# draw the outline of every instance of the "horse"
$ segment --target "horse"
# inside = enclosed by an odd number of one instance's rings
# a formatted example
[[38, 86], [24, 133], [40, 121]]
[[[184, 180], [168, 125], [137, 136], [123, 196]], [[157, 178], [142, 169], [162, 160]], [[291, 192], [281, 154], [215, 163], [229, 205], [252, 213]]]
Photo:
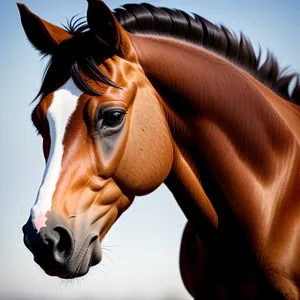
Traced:
[[[32, 116], [32, 122], [43, 139], [43, 149], [46, 165], [44, 175], [28, 220], [23, 228], [25, 244], [33, 254], [35, 262], [49, 275], [67, 279], [85, 275], [91, 267], [101, 261], [101, 241], [114, 223], [131, 204], [136, 196], [149, 194], [164, 183], [172, 193], [188, 221], [183, 234], [180, 253], [180, 271], [185, 286], [194, 299], [300, 299], [300, 231], [299, 181], [300, 177], [300, 86], [298, 75], [280, 72], [277, 61], [271, 52], [262, 62], [260, 55], [256, 55], [249, 40], [242, 34], [238, 37], [225, 27], [213, 24], [199, 15], [190, 15], [182, 11], [156, 7], [149, 4], [128, 4], [112, 12], [101, 0], [88, 0], [87, 20], [73, 18], [64, 28], [54, 25], [33, 14], [25, 5], [18, 3], [22, 25], [29, 40], [40, 53], [50, 57]], [[288, 87], [295, 76], [297, 84], [289, 94]]]

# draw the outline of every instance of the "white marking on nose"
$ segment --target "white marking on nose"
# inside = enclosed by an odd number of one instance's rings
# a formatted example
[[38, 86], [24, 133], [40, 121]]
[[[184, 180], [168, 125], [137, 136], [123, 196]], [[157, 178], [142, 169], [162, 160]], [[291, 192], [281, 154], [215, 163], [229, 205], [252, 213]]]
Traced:
[[77, 102], [82, 92], [77, 88], [72, 79], [69, 79], [63, 86], [56, 91], [54, 93], [52, 102], [47, 112], [47, 119], [49, 124], [51, 143], [50, 151], [47, 163], [45, 169], [41, 185], [38, 191], [36, 202], [31, 211], [31, 217], [34, 227], [39, 231], [41, 227], [45, 227], [47, 218], [46, 216], [47, 212], [51, 210], [52, 200], [60, 174], [64, 149], [63, 141], [67, 125], [77, 106]]

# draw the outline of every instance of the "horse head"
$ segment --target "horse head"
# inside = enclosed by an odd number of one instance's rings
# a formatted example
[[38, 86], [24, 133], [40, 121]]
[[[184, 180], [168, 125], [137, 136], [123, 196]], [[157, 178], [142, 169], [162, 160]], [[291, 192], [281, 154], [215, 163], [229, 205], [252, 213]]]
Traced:
[[86, 275], [91, 265], [96, 265], [101, 259], [101, 242], [105, 235], [116, 220], [130, 205], [136, 195], [145, 195], [156, 189], [167, 177], [172, 166], [174, 149], [161, 98], [150, 83], [138, 62], [136, 54], [127, 33], [118, 22], [111, 11], [102, 1], [90, 0], [88, 5], [87, 24], [80, 24], [73, 30], [66, 30], [43, 20], [34, 14], [24, 4], [18, 4], [24, 29], [28, 38], [35, 48], [45, 55], [51, 56], [47, 71], [39, 94], [40, 99], [32, 114], [32, 121], [43, 139], [43, 150], [46, 163], [45, 172], [27, 223], [23, 226], [24, 242], [33, 254], [35, 260], [48, 275], [70, 278]]

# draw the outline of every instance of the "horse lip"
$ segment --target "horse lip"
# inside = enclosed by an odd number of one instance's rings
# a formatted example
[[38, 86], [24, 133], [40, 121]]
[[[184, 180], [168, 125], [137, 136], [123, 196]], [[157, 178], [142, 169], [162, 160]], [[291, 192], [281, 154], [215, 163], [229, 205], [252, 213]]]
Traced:
[[[56, 275], [59, 277], [63, 279], [70, 279], [78, 277], [81, 277], [87, 274], [92, 264], [94, 253], [96, 250], [94, 242], [98, 239], [98, 235], [88, 235], [82, 247], [79, 252], [73, 254], [73, 257], [70, 259], [69, 264], [69, 268], [71, 264], [72, 263], [75, 268], [74, 267], [72, 268], [74, 271], [67, 274], [62, 274]], [[78, 257], [81, 258], [78, 262]]]
[[79, 277], [81, 277], [87, 274], [89, 270], [91, 265], [92, 256], [91, 254], [88, 258], [86, 255], [87, 252], [89, 247], [86, 248], [85, 253], [81, 260], [79, 262], [74, 272], [69, 272], [68, 274], [58, 275], [57, 276], [63, 279], [71, 279]]
[[45, 265], [34, 258], [35, 262], [42, 268], [47, 275], [55, 277], [55, 276], [64, 279], [72, 279], [74, 278], [83, 276], [87, 274], [90, 268], [91, 262], [91, 257], [85, 256], [80, 260], [80, 261], [75, 270], [74, 269], [70, 264], [65, 265], [65, 266], [57, 264], [55, 269], [51, 268], [49, 265]]
[[[63, 279], [72, 279], [76, 278], [81, 277], [87, 274], [90, 268], [90, 263], [91, 259], [89, 259], [83, 258], [78, 268], [79, 270], [74, 271], [76, 272], [65, 274], [67, 275], [59, 275], [57, 276]], [[87, 262], [86, 266], [83, 266], [85, 260], [88, 260], [88, 264]]]

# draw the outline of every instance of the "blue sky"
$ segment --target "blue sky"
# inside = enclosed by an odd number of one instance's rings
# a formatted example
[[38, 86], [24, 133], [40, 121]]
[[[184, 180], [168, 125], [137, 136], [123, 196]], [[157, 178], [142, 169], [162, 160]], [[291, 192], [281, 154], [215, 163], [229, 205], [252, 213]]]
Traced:
[[[0, 34], [1, 38], [0, 55], [1, 76], [0, 85], [0, 132], [1, 136], [0, 159], [0, 236], [1, 240], [0, 259], [0, 298], [17, 296], [21, 298], [66, 299], [93, 299], [101, 296], [105, 299], [158, 299], [175, 299], [175, 294], [181, 299], [190, 299], [181, 282], [178, 263], [179, 247], [182, 232], [185, 222], [185, 218], [168, 190], [163, 186], [154, 193], [146, 197], [137, 198], [132, 206], [111, 229], [105, 242], [108, 248], [106, 252], [110, 259], [104, 254], [103, 266], [92, 269], [92, 273], [81, 280], [67, 285], [54, 278], [49, 277], [32, 261], [32, 256], [22, 243], [21, 227], [26, 221], [29, 215], [29, 209], [33, 205], [43, 172], [44, 164], [41, 147], [41, 138], [37, 137], [30, 121], [30, 114], [33, 107], [29, 105], [39, 89], [44, 65], [27, 40], [23, 31], [15, 2], [10, 0], [3, 0], [1, 4], [0, 17]], [[268, 48], [276, 54], [282, 66], [290, 65], [292, 70], [300, 72], [299, 52], [300, 48], [300, 1], [254, 0], [250, 1], [238, 0], [202, 0], [198, 1], [158, 0], [148, 2], [156, 5], [182, 9], [188, 12], [195, 12], [213, 22], [223, 24], [237, 32], [241, 30], [249, 37], [257, 49], [258, 44], [264, 50]], [[23, 2], [34, 12], [45, 19], [56, 24], [65, 23], [66, 17], [71, 18], [74, 14], [86, 12], [87, 3], [83, 0], [54, 0], [48, 1], [28, 0]], [[128, 1], [105, 1], [112, 9]]]

